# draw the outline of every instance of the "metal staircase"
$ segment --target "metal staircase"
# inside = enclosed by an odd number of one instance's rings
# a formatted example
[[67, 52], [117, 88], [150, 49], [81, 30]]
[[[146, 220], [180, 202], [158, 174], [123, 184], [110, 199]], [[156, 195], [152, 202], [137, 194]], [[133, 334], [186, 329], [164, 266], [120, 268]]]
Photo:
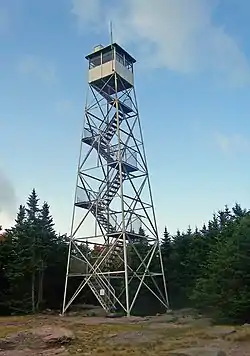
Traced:
[[109, 312], [114, 311], [115, 307], [114, 306], [114, 298], [110, 292], [111, 290], [113, 294], [115, 294], [115, 290], [109, 282], [107, 278], [105, 278], [105, 284], [103, 278], [97, 277], [93, 278], [89, 279], [88, 284], [93, 293], [99, 302], [106, 312]]
[[100, 225], [104, 228], [106, 232], [110, 233], [114, 233], [116, 232], [116, 228], [110, 223], [104, 214], [102, 210], [101, 211], [99, 206], [99, 208], [95, 206], [89, 210], [92, 212], [92, 213], [96, 218]]
[[[120, 180], [120, 175], [119, 171], [117, 171], [113, 180], [109, 183], [108, 188], [100, 197], [94, 196], [93, 192], [89, 192], [85, 195], [90, 198], [85, 201], [81, 201], [81, 198], [78, 198], [76, 205], [83, 208], [90, 209], [91, 213], [95, 216], [100, 225], [104, 228], [107, 233], [112, 233], [116, 232], [116, 225], [115, 221], [109, 222], [106, 216], [107, 209], [109, 205], [115, 196], [118, 191], [120, 187], [121, 180], [124, 181], [126, 177], [126, 173], [122, 172], [122, 176]], [[102, 188], [99, 189], [102, 191]]]
[[123, 182], [125, 180], [126, 176], [126, 175], [123, 171], [120, 179], [120, 174], [118, 170], [114, 178], [110, 184], [109, 183], [108, 190], [107, 190], [102, 198], [106, 207], [109, 206], [114, 197], [118, 191], [120, 187], [121, 181]]
[[[110, 122], [107, 126], [107, 128], [104, 132], [101, 137], [101, 145], [104, 144], [105, 146], [109, 143], [113, 137], [117, 129], [117, 125], [116, 114], [115, 114]], [[124, 114], [120, 111], [118, 111], [119, 123], [120, 125], [124, 118]]]
[[[115, 261], [118, 256], [119, 259], [119, 256], [123, 250], [123, 242], [122, 240], [118, 240], [114, 249], [114, 251], [109, 257], [107, 261], [107, 269], [109, 269], [109, 271], [112, 266], [113, 266]], [[119, 262], [121, 262], [120, 259]]]
[[[117, 157], [117, 145], [113, 146], [110, 143], [116, 132], [117, 128], [117, 119], [115, 114], [109, 123], [98, 133], [92, 129], [87, 130], [87, 135], [81, 140], [86, 144], [93, 147], [106, 161], [109, 166], [117, 170], [114, 177], [111, 182], [103, 182], [104, 186], [106, 189], [102, 195], [92, 197], [84, 202], [77, 201], [76, 205], [90, 210], [97, 220], [100, 226], [106, 231], [107, 235], [118, 237], [119, 231], [118, 227], [115, 221], [109, 221], [106, 215], [110, 204], [119, 190], [121, 183], [127, 178], [128, 171], [132, 171], [138, 169], [135, 167], [128, 167], [126, 162], [122, 162], [122, 171], [120, 176]], [[109, 313], [114, 307], [114, 300], [110, 298], [110, 294], [108, 289], [115, 291], [109, 280], [103, 275], [96, 275], [96, 277], [89, 280], [88, 284], [94, 294], [104, 309]], [[101, 270], [110, 270], [116, 259], [123, 249], [123, 240], [117, 240], [116, 245], [108, 257], [105, 265]], [[125, 105], [121, 103], [118, 106], [118, 118], [120, 125], [126, 116], [123, 112], [127, 113], [131, 110]], [[110, 95], [101, 93], [108, 103], [112, 104], [114, 100]], [[102, 191], [103, 186], [101, 185], [98, 191]], [[111, 246], [107, 245], [107, 251]]]

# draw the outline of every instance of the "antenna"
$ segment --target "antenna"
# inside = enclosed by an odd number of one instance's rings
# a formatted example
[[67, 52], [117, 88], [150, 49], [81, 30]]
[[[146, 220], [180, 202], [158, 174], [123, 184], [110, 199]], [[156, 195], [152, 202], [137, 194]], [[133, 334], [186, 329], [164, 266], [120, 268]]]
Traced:
[[111, 20], [110, 23], [110, 35], [111, 47], [113, 43], [113, 25]]

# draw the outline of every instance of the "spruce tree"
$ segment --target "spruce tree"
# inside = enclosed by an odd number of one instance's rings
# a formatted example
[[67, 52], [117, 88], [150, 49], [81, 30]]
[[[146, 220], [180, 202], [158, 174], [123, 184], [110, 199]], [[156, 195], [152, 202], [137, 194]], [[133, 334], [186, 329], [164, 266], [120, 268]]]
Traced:
[[46, 233], [53, 235], [55, 235], [54, 224], [53, 219], [50, 213], [50, 207], [47, 202], [44, 202], [40, 211], [39, 217], [42, 228]]
[[27, 200], [27, 208], [26, 208], [28, 220], [30, 224], [36, 224], [37, 222], [39, 211], [39, 199], [35, 189], [33, 187], [33, 189]]
[[27, 206], [26, 210], [27, 212], [27, 219], [29, 227], [29, 232], [31, 243], [31, 256], [32, 260], [31, 267], [32, 274], [31, 281], [31, 288], [32, 310], [34, 314], [36, 310], [36, 275], [39, 268], [40, 260], [40, 255], [39, 248], [41, 245], [39, 241], [41, 238], [40, 234], [38, 217], [39, 211], [39, 204], [38, 206], [39, 199], [35, 190], [33, 189], [27, 200]]
[[13, 311], [25, 312], [30, 311], [30, 295], [29, 291], [30, 287], [29, 281], [31, 276], [31, 253], [30, 246], [29, 227], [27, 223], [25, 207], [20, 205], [15, 222], [14, 228], [7, 230], [3, 248], [9, 250], [9, 255], [5, 265], [5, 273], [8, 280], [9, 287], [8, 294], [8, 307]]
[[164, 236], [161, 243], [161, 249], [164, 262], [167, 262], [171, 254], [172, 250], [171, 237], [167, 229], [167, 227], [165, 227], [164, 234]]
[[224, 225], [220, 232], [220, 239], [217, 240], [217, 246], [212, 250], [206, 265], [203, 275], [198, 278], [196, 285], [192, 294], [192, 299], [196, 306], [206, 310], [211, 309], [212, 313], [217, 317], [227, 321], [242, 322], [249, 322], [250, 318], [249, 298], [250, 298], [250, 261], [249, 257], [250, 243], [250, 217], [245, 215], [240, 221], [232, 219]]
[[235, 219], [241, 219], [243, 217], [248, 215], [249, 214], [246, 209], [242, 209], [240, 205], [241, 204], [236, 203], [234, 207], [232, 208], [233, 214]]
[[37, 241], [37, 261], [38, 283], [38, 288], [36, 309], [39, 310], [43, 302], [44, 290], [44, 282], [45, 272], [48, 266], [52, 262], [55, 257], [54, 255], [55, 247], [56, 234], [54, 230], [54, 224], [52, 216], [50, 214], [50, 208], [47, 202], [44, 202], [39, 212], [38, 219], [39, 233]]

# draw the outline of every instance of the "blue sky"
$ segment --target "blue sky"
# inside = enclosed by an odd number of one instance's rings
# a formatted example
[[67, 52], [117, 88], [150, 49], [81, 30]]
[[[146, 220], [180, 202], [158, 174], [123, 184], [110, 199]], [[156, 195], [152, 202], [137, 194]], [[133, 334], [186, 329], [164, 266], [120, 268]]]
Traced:
[[1, 98], [0, 115], [1, 132], [0, 149], [0, 222], [6, 227], [12, 222], [18, 205], [24, 203], [32, 188], [36, 188], [41, 199], [49, 202], [58, 230], [68, 233], [70, 225], [77, 163], [85, 100], [87, 64], [84, 57], [99, 43], [109, 44], [108, 21], [112, 18], [114, 25], [114, 38], [137, 58], [136, 71], [136, 87], [159, 228], [162, 232], [166, 224], [173, 233], [177, 228], [186, 229], [188, 224], [200, 226], [209, 219], [214, 211], [237, 202], [250, 209], [249, 168], [250, 140], [249, 100], [250, 76], [249, 17], [250, 3], [246, 0], [132, 0], [46, 0], [42, 1], [24, 0], [0, 0], [0, 94]]

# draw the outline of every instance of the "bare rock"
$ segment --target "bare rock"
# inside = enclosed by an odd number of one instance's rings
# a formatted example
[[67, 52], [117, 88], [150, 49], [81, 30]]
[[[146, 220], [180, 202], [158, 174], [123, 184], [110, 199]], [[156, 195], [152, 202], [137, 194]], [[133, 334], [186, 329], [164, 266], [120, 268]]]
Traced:
[[217, 349], [199, 348], [187, 348], [189, 349], [184, 349], [172, 351], [166, 355], [170, 356], [226, 356], [225, 352], [221, 350]]
[[108, 334], [107, 337], [109, 338], [113, 338], [117, 336], [119, 334], [115, 333], [110, 333], [112, 334]]
[[201, 328], [209, 327], [213, 325], [213, 323], [214, 323], [212, 318], [206, 318], [203, 317], [195, 319], [192, 323], [193, 326]]
[[[63, 344], [68, 343], [74, 339], [74, 334], [70, 330], [63, 328], [55, 326], [45, 326], [37, 328], [12, 334], [0, 340], [0, 356], [20, 356], [41, 355], [46, 356], [59, 355], [66, 355], [67, 353], [64, 347], [60, 347]], [[45, 350], [49, 348], [51, 350]]]
[[38, 353], [38, 355], [45, 356], [57, 356], [57, 355], [61, 356], [65, 356], [69, 355], [68, 351], [63, 347], [58, 348], [50, 349], [40, 352], [42, 353]]
[[56, 355], [63, 356], [67, 356], [69, 355], [65, 348], [54, 348], [56, 349], [42, 350], [29, 349], [19, 350], [12, 350], [0, 351], [0, 356], [58, 356]]
[[102, 308], [101, 307], [99, 308], [90, 309], [86, 312], [86, 316], [93, 317], [105, 317], [107, 316], [107, 312]]
[[149, 322], [165, 323], [172, 323], [177, 321], [177, 319], [174, 315], [170, 314], [162, 314], [158, 316], [154, 316], [149, 319], [151, 321]]
[[121, 314], [117, 313], [109, 313], [105, 315], [107, 316], [105, 317], [113, 319], [116, 318], [120, 318], [123, 316]]
[[5, 351], [0, 351], [0, 356], [28, 356], [32, 355], [32, 354], [31, 350], [7, 350]]
[[236, 333], [236, 329], [234, 327], [230, 326], [217, 326], [213, 327], [209, 330], [207, 332], [210, 337], [217, 338], [224, 338], [231, 334]]
[[75, 337], [72, 331], [68, 329], [56, 326], [43, 326], [31, 330], [30, 332], [36, 337], [39, 337], [46, 344], [63, 344], [71, 342]]
[[30, 349], [31, 347], [29, 346], [33, 345], [38, 348], [42, 347], [42, 343], [40, 339], [37, 339], [31, 335], [29, 331], [22, 331], [12, 334], [8, 335], [7, 337], [3, 338], [0, 339], [0, 350], [13, 350], [17, 348], [22, 349], [26, 348]]
[[118, 333], [117, 335], [111, 335], [111, 337], [109, 337], [107, 341], [112, 344], [121, 345], [130, 344], [128, 345], [138, 344], [142, 344], [150, 342], [156, 342], [159, 338], [159, 334], [157, 333], [151, 333], [145, 330], [146, 331], [130, 331]]

